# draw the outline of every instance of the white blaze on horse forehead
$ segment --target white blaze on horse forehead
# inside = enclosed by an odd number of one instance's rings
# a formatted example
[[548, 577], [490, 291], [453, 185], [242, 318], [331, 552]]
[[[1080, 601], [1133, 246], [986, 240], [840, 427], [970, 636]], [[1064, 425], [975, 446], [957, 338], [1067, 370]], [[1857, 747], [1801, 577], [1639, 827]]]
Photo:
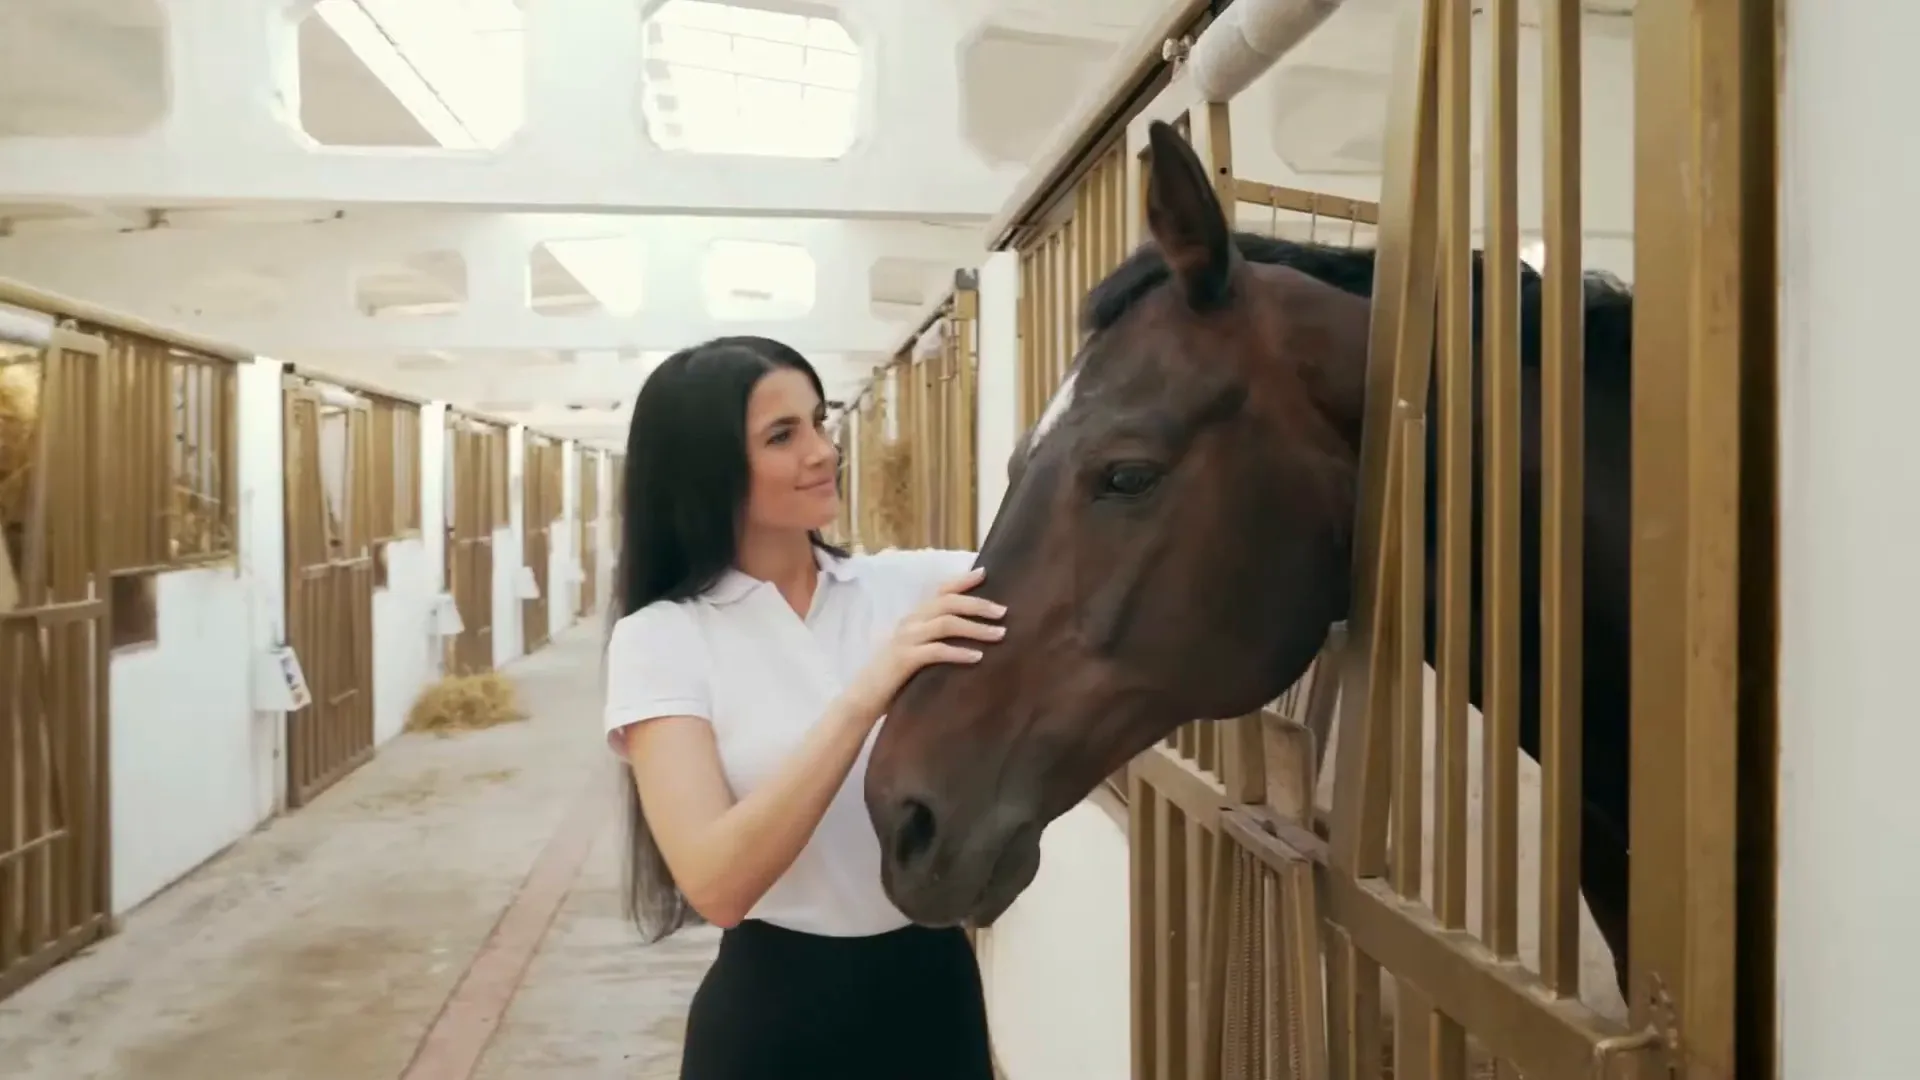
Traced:
[[1079, 372], [1077, 368], [1068, 373], [1035, 425], [1029, 446], [1029, 453], [1038, 448], [1040, 443], [1072, 407], [1075, 395], [1075, 386]]

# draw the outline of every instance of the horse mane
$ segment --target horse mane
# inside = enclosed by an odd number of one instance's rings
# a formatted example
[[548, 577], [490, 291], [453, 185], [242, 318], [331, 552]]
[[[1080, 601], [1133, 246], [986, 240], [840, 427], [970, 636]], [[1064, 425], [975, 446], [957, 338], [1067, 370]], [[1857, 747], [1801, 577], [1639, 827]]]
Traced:
[[[1376, 251], [1291, 240], [1238, 231], [1233, 237], [1243, 257], [1251, 262], [1289, 267], [1351, 294], [1371, 298], [1374, 283]], [[1630, 377], [1633, 295], [1631, 288], [1607, 271], [1590, 270], [1583, 272], [1585, 354], [1590, 373], [1616, 375], [1624, 381]], [[1088, 292], [1083, 310], [1081, 331], [1094, 334], [1111, 328], [1143, 298], [1171, 278], [1169, 268], [1155, 243], [1147, 240]], [[1534, 369], [1540, 365], [1543, 280], [1532, 267], [1523, 265], [1520, 287], [1521, 321], [1521, 364]], [[1477, 298], [1482, 277], [1483, 252], [1472, 252], [1472, 288]], [[1474, 340], [1479, 341], [1482, 312], [1480, 303], [1471, 304]]]

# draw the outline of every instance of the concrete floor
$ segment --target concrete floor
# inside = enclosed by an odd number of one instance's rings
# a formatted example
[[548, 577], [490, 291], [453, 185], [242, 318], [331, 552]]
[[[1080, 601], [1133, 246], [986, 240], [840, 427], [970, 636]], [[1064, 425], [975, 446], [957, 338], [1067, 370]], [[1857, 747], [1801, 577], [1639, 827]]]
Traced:
[[651, 948], [642, 947], [619, 914], [615, 768], [598, 739], [597, 628], [581, 627], [509, 669], [535, 717], [530, 722], [448, 738], [404, 736], [308, 807], [274, 821], [127, 917], [122, 931], [0, 1004], [0, 1076], [12, 1080], [466, 1080], [670, 1077], [676, 1072], [686, 1002], [712, 956], [714, 931], [692, 930]]
[[[702, 927], [645, 948], [620, 915], [617, 786], [624, 778], [599, 737], [598, 626], [573, 629], [537, 654], [509, 667], [533, 720], [449, 738], [403, 736], [309, 806], [275, 820], [128, 916], [122, 931], [0, 1004], [0, 1080], [637, 1080], [675, 1077], [687, 1001], [714, 954], [717, 932]], [[1584, 983], [1602, 1012], [1622, 1013], [1598, 933], [1588, 924]], [[1521, 779], [1522, 815], [1537, 814], [1537, 769], [1525, 762]], [[1523, 829], [1522, 874], [1537, 874], [1536, 862]], [[1522, 904], [1522, 949], [1537, 937]]]

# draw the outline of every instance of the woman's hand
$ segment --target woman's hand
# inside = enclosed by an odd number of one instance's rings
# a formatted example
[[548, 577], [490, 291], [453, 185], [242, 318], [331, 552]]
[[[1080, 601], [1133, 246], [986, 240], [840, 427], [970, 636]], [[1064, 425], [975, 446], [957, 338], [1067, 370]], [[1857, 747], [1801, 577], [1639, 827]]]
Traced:
[[979, 620], [998, 620], [1007, 610], [1001, 605], [967, 593], [984, 579], [984, 570], [978, 567], [941, 586], [933, 598], [900, 621], [889, 641], [846, 690], [842, 698], [870, 723], [878, 720], [904, 683], [922, 667], [937, 663], [973, 664], [984, 655], [977, 648], [949, 643], [947, 639], [967, 639], [985, 642], [999, 641], [1005, 634], [1004, 626]]

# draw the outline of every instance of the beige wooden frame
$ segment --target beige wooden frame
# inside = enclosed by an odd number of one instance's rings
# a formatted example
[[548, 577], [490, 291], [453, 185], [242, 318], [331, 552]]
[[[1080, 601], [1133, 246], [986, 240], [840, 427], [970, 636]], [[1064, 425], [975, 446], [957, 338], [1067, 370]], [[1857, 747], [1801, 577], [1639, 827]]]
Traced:
[[0, 1000], [111, 931], [109, 689], [111, 592], [108, 586], [107, 507], [113, 492], [104, 445], [116, 429], [104, 389], [109, 342], [65, 320], [32, 362], [38, 372], [39, 414], [22, 518], [18, 523], [17, 591], [0, 615], [0, 750]]
[[371, 533], [376, 544], [419, 535], [422, 514], [420, 408], [416, 403], [384, 396], [370, 395], [371, 425], [369, 470]]
[[[372, 604], [375, 581], [373, 539], [371, 407], [363, 397], [344, 404], [326, 401], [315, 384], [290, 375], [284, 382], [287, 636], [298, 656], [311, 693], [311, 704], [287, 714], [288, 802], [296, 807], [307, 803], [371, 757], [374, 750]], [[328, 451], [321, 432], [327, 416], [336, 412], [346, 426], [342, 461], [338, 463], [344, 491], [338, 509], [328, 500], [322, 457]]]
[[[1526, 972], [1514, 956], [1514, 762], [1517, 653], [1517, 343], [1505, 328], [1517, 301], [1517, 0], [1490, 0], [1492, 93], [1476, 103], [1468, 84], [1465, 0], [1420, 0], [1396, 68], [1388, 178], [1378, 208], [1233, 176], [1227, 106], [1116, 100], [1069, 141], [1071, 162], [1042, 169], [1055, 195], [1030, 199], [994, 233], [1021, 254], [1021, 420], [1030, 425], [1071, 361], [1084, 289], [1117, 259], [1108, 236], [1138, 237], [1139, 169], [1131, 157], [1125, 197], [1113, 199], [1110, 163], [1136, 146], [1149, 112], [1189, 116], [1188, 133], [1230, 200], [1377, 225], [1380, 252], [1353, 627], [1327, 651], [1341, 662], [1289, 693], [1289, 723], [1193, 725], [1132, 763], [1126, 780], [1133, 855], [1135, 1077], [1380, 1076], [1392, 1049], [1398, 1075], [1465, 1076], [1469, 1041], [1501, 1076], [1770, 1075], [1772, 891], [1735, 882], [1771, 882], [1773, 729], [1772, 349], [1774, 23], [1768, 10], [1696, 0], [1641, 5], [1637, 13], [1636, 232], [1664, 238], [1637, 265], [1635, 411], [1633, 971], [1628, 1025], [1592, 1013], [1576, 1000], [1580, 465], [1579, 10], [1571, 0], [1544, 1], [1547, 242], [1545, 601], [1547, 668], [1541, 971]], [[1485, 918], [1477, 934], [1465, 926], [1463, 788], [1446, 780], [1464, 769], [1464, 425], [1467, 410], [1467, 117], [1487, 108], [1489, 364], [1490, 602]], [[1435, 364], [1440, 392], [1441, 528], [1455, 554], [1441, 560], [1438, 887], [1420, 895], [1418, 715], [1422, 666], [1422, 497], [1426, 424], [1424, 385]], [[1331, 820], [1314, 821], [1310, 792], [1337, 701], [1342, 731]], [[1390, 1046], [1379, 995], [1383, 972], [1396, 980], [1400, 1004]]]
[[854, 478], [841, 512], [848, 539], [867, 551], [893, 547], [974, 550], [979, 542], [977, 486], [978, 362], [978, 281], [972, 271], [957, 272], [954, 289], [931, 306], [887, 363], [879, 367], [847, 407], [841, 441], [853, 458], [845, 474]]
[[581, 580], [575, 615], [581, 618], [591, 615], [598, 601], [599, 559], [601, 514], [600, 483], [605, 454], [597, 449], [576, 448], [576, 534], [577, 556], [581, 569]]
[[508, 433], [499, 426], [448, 409], [446, 422], [451, 484], [447, 528], [446, 581], [461, 616], [463, 630], [447, 645], [446, 670], [457, 675], [470, 675], [493, 671], [494, 533], [501, 523], [497, 513], [506, 501], [505, 451]]
[[555, 600], [551, 595], [550, 555], [553, 541], [553, 526], [562, 516], [563, 480], [562, 444], [551, 437], [528, 429], [524, 434], [523, 482], [523, 563], [532, 570], [540, 594], [535, 598], [522, 601], [522, 633], [525, 652], [530, 653], [550, 643], [549, 609]]

